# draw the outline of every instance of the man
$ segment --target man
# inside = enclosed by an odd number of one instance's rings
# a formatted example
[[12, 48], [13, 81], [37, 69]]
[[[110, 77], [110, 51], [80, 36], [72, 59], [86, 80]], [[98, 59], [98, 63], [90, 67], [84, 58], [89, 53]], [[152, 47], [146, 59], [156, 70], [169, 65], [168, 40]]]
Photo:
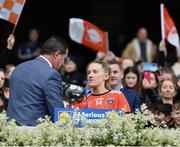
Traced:
[[119, 91], [123, 91], [122, 92], [125, 96], [130, 106], [131, 110], [132, 113], [133, 111], [134, 113], [135, 109], [140, 109], [141, 103], [140, 97], [136, 91], [135, 90], [131, 90], [123, 87], [122, 82], [123, 75], [123, 71], [121, 66], [118, 62], [114, 61], [109, 61], [108, 63], [111, 69], [111, 89]]
[[176, 128], [180, 128], [180, 101], [178, 100], [179, 101], [175, 101], [172, 107], [171, 117], [174, 119], [174, 125], [173, 123], [175, 129]]
[[155, 60], [156, 52], [156, 47], [152, 42], [149, 38], [148, 40], [148, 32], [146, 28], [142, 27], [138, 30], [137, 35], [137, 37], [132, 40], [127, 46], [124, 50], [122, 54], [122, 57], [127, 58], [129, 58], [135, 61], [136, 62], [140, 60], [142, 60], [146, 62], [153, 62], [154, 58]]
[[54, 113], [54, 107], [64, 107], [63, 102], [63, 95], [62, 88], [61, 77], [57, 70], [62, 66], [66, 57], [68, 53], [68, 49], [66, 43], [61, 39], [55, 36], [51, 37], [44, 43], [42, 52], [40, 56], [35, 59], [23, 63], [17, 66], [13, 72], [10, 81], [10, 95], [8, 107], [7, 114], [10, 119], [15, 119], [16, 123], [22, 125], [34, 126], [38, 124], [38, 118], [48, 115], [53, 119]]
[[171, 116], [172, 109], [172, 105], [170, 104], [157, 103], [155, 106], [155, 107], [153, 111], [154, 119], [155, 120], [157, 124], [163, 124], [164, 121], [169, 127], [172, 127], [173, 120]]
[[84, 86], [84, 78], [83, 73], [82, 75], [79, 71], [79, 66], [77, 57], [73, 55], [69, 55], [65, 60], [64, 67], [64, 73], [62, 77], [62, 81], [66, 83], [79, 85]]
[[28, 40], [22, 43], [19, 48], [18, 53], [18, 57], [21, 63], [22, 62], [27, 61], [33, 59], [39, 55], [40, 55], [40, 53], [42, 46], [40, 42], [39, 44], [39, 32], [37, 28], [33, 28], [29, 31]]

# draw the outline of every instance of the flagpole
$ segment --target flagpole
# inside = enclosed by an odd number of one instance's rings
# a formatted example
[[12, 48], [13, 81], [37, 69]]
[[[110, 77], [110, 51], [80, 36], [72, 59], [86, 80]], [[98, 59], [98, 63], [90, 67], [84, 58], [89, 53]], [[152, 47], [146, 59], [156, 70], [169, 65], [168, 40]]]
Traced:
[[107, 53], [109, 50], [109, 35], [107, 31], [106, 34], [106, 41], [107, 43], [106, 45], [107, 49]]
[[160, 4], [160, 11], [161, 25], [161, 35], [163, 42], [165, 38], [165, 34], [164, 29], [165, 31], [164, 24], [164, 5], [162, 4]]
[[11, 34], [14, 34], [17, 24], [14, 25], [16, 26], [14, 26]]
[[[21, 12], [14, 27], [13, 28], [12, 33], [10, 34], [14, 34], [15, 31], [19, 20], [22, 12]], [[26, 0], [25, 0], [23, 5], [22, 9], [22, 11], [26, 2]]]

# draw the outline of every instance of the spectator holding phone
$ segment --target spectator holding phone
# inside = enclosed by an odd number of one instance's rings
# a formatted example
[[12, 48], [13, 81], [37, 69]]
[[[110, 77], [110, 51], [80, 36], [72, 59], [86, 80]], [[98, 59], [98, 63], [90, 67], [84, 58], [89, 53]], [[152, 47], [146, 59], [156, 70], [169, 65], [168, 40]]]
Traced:
[[153, 107], [156, 103], [160, 101], [160, 99], [158, 93], [158, 79], [156, 73], [157, 72], [148, 71], [144, 71], [142, 79], [142, 102], [146, 104], [150, 110], [154, 108]]

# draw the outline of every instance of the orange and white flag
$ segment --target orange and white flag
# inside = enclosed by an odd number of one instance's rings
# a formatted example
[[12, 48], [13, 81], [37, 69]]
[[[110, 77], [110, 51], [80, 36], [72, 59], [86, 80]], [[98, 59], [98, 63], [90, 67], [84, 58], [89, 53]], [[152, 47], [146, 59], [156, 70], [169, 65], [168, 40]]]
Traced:
[[168, 12], [166, 8], [162, 3], [161, 5], [161, 27], [162, 39], [166, 39], [169, 43], [176, 47], [178, 55], [180, 55], [180, 47], [179, 36], [176, 28], [172, 18], [171, 17]]
[[89, 22], [82, 19], [76, 18], [71, 18], [69, 21], [69, 35], [72, 40], [76, 42], [84, 45], [93, 49], [94, 50], [103, 52], [107, 52], [108, 50], [108, 36], [107, 32], [104, 31], [99, 28], [93, 24]]
[[25, 3], [25, 0], [0, 0], [0, 18], [5, 20], [11, 22], [11, 23], [16, 25], [18, 21], [20, 16]]

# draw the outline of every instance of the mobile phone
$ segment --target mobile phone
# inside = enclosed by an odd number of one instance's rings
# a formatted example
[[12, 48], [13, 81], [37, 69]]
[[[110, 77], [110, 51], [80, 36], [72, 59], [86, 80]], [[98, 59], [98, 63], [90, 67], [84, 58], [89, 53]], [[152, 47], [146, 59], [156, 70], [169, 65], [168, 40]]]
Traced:
[[149, 81], [150, 82], [151, 77], [150, 76], [150, 72], [146, 71], [145, 70], [143, 77]]
[[151, 71], [155, 72], [158, 71], [158, 67], [156, 63], [144, 63], [143, 66], [143, 71]]

